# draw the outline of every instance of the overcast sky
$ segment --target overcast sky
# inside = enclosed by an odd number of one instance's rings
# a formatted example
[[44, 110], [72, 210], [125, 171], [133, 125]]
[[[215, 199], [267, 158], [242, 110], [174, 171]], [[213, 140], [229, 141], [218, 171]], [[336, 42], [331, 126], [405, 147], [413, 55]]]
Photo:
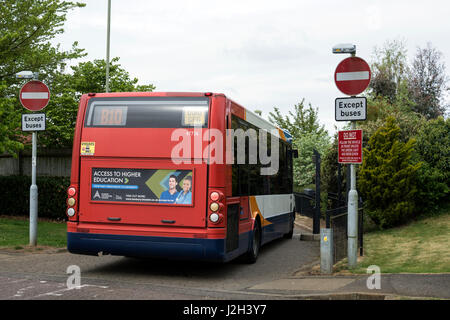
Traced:
[[[370, 64], [373, 59], [374, 47], [382, 47], [387, 40], [403, 40], [408, 50], [408, 56], [411, 62], [418, 47], [424, 48], [428, 41], [442, 53], [448, 74], [450, 69], [450, 5], [448, 1], [399, 0], [379, 1], [361, 0], [357, 1], [245, 0], [170, 0], [166, 1], [140, 0], [112, 0], [111, 35], [111, 57], [120, 57], [120, 64], [129, 72], [131, 77], [137, 77], [140, 84], [154, 84], [157, 91], [186, 91], [223, 93], [238, 103], [251, 110], [261, 109], [265, 118], [276, 106], [285, 114], [303, 99], [319, 109], [320, 122], [333, 134], [335, 124], [340, 128], [346, 123], [337, 123], [334, 118], [334, 101], [336, 97], [345, 97], [334, 85], [334, 72], [339, 62], [348, 56], [332, 54], [332, 47], [339, 43], [352, 43], [356, 45], [358, 55]], [[78, 41], [80, 47], [86, 49], [88, 56], [80, 61], [106, 58], [107, 0], [84, 0], [86, 7], [70, 11], [65, 27], [65, 33], [56, 39], [64, 49], [70, 49], [73, 42]]]

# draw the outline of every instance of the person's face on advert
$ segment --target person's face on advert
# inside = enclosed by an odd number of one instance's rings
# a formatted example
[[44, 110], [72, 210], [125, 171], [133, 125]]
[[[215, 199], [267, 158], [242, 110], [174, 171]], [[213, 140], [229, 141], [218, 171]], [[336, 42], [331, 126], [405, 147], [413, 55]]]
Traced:
[[173, 190], [174, 188], [175, 190], [176, 184], [176, 180], [174, 178], [170, 178], [169, 181], [169, 189]]
[[189, 180], [185, 179], [183, 182], [183, 189], [186, 194], [189, 190], [191, 186], [191, 184]]

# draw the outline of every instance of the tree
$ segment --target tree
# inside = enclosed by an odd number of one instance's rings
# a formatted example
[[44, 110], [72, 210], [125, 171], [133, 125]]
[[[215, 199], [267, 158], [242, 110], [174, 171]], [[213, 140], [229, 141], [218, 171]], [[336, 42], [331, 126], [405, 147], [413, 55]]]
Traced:
[[404, 42], [400, 40], [395, 40], [391, 41], [387, 41], [381, 49], [375, 47], [374, 51], [375, 61], [371, 64], [372, 78], [370, 85], [371, 93], [373, 98], [380, 96], [387, 98], [391, 104], [395, 102], [398, 93], [406, 88], [408, 67], [407, 58], [407, 51]]
[[347, 166], [343, 165], [341, 167], [341, 177], [340, 186], [338, 186], [338, 133], [336, 132], [333, 138], [332, 142], [325, 151], [322, 158], [321, 167], [321, 189], [325, 194], [332, 193], [338, 194], [338, 188], [341, 187], [341, 195], [345, 195], [345, 190], [344, 185], [347, 183], [346, 178], [346, 174]]
[[318, 151], [321, 156], [323, 156], [328, 148], [331, 140], [327, 134], [320, 135], [314, 132], [308, 132], [293, 140], [293, 149], [298, 149], [298, 158], [294, 159], [293, 164], [294, 178], [294, 182], [298, 189], [314, 183], [315, 171], [315, 164], [312, 159], [314, 153], [314, 149]]
[[447, 77], [445, 71], [445, 65], [442, 61], [442, 54], [436, 49], [432, 47], [431, 43], [427, 43], [427, 47], [423, 49], [419, 48], [418, 49], [411, 68], [409, 78], [409, 89], [413, 102], [414, 102], [412, 110], [423, 115], [428, 119], [436, 118], [439, 116], [443, 116], [446, 108], [442, 101], [442, 96], [443, 92], [446, 88]]
[[62, 27], [66, 19], [66, 15], [71, 9], [85, 6], [81, 3], [57, 0], [3, 0], [0, 7], [0, 131], [0, 153], [7, 152], [15, 155], [23, 146], [22, 142], [23, 138], [20, 128], [20, 121], [23, 110], [18, 100], [18, 93], [23, 81], [16, 80], [14, 74], [20, 71], [29, 70], [35, 72], [40, 71], [40, 79], [50, 80], [59, 72], [65, 68], [67, 60], [84, 56], [83, 50], [77, 47], [77, 42], [73, 44], [71, 51], [61, 51], [59, 45], [53, 46], [49, 41], [64, 31]]
[[274, 108], [274, 112], [269, 112], [269, 121], [275, 124], [279, 127], [288, 130], [294, 139], [295, 139], [306, 133], [314, 133], [320, 136], [328, 134], [324, 127], [324, 125], [320, 125], [318, 119], [318, 108], [314, 109], [310, 103], [306, 109], [304, 104], [305, 100], [303, 97], [302, 101], [294, 106], [294, 112], [290, 111], [288, 112], [288, 116], [283, 116], [277, 107]]
[[418, 204], [424, 209], [428, 209], [431, 207], [436, 207], [444, 200], [448, 200], [450, 176], [450, 119], [444, 120], [442, 116], [425, 122], [418, 132], [417, 139], [416, 156], [418, 161], [423, 162], [423, 166], [420, 168], [418, 178], [420, 187], [418, 197]]
[[363, 162], [359, 172], [358, 185], [367, 207], [367, 213], [377, 225], [383, 228], [387, 228], [405, 221], [410, 218], [415, 211], [415, 198], [417, 194], [417, 170], [421, 167], [421, 163], [412, 164], [412, 155], [416, 141], [412, 139], [405, 143], [399, 140], [400, 132], [400, 127], [395, 124], [395, 118], [389, 117], [386, 121], [385, 125], [379, 128], [372, 136], [369, 141], [367, 148], [364, 148]]
[[315, 174], [315, 168], [312, 158], [314, 149], [316, 149], [322, 156], [330, 143], [328, 134], [323, 125], [320, 125], [318, 119], [318, 110], [313, 108], [311, 104], [306, 109], [304, 104], [305, 98], [302, 101], [294, 106], [294, 112], [288, 111], [289, 116], [283, 116], [277, 107], [274, 108], [274, 112], [269, 112], [269, 120], [280, 128], [287, 129], [292, 136], [293, 148], [298, 150], [299, 157], [293, 161], [294, 171], [294, 184], [297, 189], [312, 184]]
[[[40, 145], [55, 148], [71, 147], [72, 143], [79, 102], [82, 94], [91, 93], [105, 92], [106, 74], [106, 60], [94, 60], [94, 61], [83, 62], [71, 67], [73, 74], [60, 73], [55, 76], [51, 84], [52, 96], [46, 110], [48, 121], [46, 131], [41, 133], [39, 136]], [[117, 57], [111, 60], [110, 67], [110, 92], [119, 92], [152, 91], [156, 88], [152, 85], [138, 85], [138, 78], [131, 79], [129, 73], [118, 64], [119, 58]]]
[[8, 97], [6, 93], [7, 85], [0, 83], [0, 154], [7, 152], [9, 152], [13, 154], [24, 147], [18, 140], [17, 142], [17, 137], [20, 133], [18, 128], [21, 120], [20, 113], [15, 112], [17, 103], [16, 99], [12, 97]]
[[65, 60], [78, 57], [82, 54], [82, 50], [76, 47], [77, 43], [74, 43], [73, 50], [68, 52], [61, 51], [59, 46], [53, 47], [49, 41], [59, 34], [64, 32], [63, 26], [66, 19], [67, 12], [73, 8], [86, 6], [83, 3], [57, 0], [43, 0], [39, 1], [31, 0], [3, 0], [0, 9], [0, 60], [2, 63], [0, 66], [0, 79], [10, 84], [15, 82], [14, 77], [15, 73], [24, 70], [40, 71], [43, 74], [50, 73]]
[[416, 135], [426, 119], [421, 115], [411, 111], [405, 108], [405, 106], [400, 99], [393, 103], [390, 103], [386, 97], [379, 96], [375, 99], [368, 99], [367, 104], [367, 121], [358, 121], [358, 127], [363, 130], [364, 135], [363, 136], [364, 142], [368, 142], [370, 138], [379, 128], [385, 124], [387, 118], [392, 117], [394, 118], [396, 123], [401, 129], [399, 139], [404, 142], [408, 142], [409, 138]]

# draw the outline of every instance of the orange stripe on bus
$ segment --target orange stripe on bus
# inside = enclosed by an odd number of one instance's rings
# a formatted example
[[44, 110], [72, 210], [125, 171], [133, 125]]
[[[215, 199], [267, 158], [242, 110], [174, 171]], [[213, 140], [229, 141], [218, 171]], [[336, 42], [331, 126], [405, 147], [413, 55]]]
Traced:
[[284, 131], [279, 128], [278, 129], [280, 137], [283, 141], [287, 141], [286, 137], [285, 136]]
[[259, 215], [261, 220], [262, 227], [272, 224], [272, 223], [265, 219], [264, 218], [258, 206], [255, 196], [250, 196], [249, 199], [250, 203], [251, 217], [255, 219], [257, 215]]

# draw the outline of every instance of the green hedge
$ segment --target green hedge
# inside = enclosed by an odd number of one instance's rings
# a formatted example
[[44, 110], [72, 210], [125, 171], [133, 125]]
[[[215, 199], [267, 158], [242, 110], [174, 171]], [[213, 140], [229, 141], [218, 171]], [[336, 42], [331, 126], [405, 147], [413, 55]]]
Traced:
[[[67, 189], [70, 184], [70, 177], [37, 177], [36, 183], [38, 187], [38, 217], [59, 220], [66, 220], [65, 210], [66, 210]], [[29, 202], [31, 181], [31, 177], [25, 176], [0, 176], [0, 215], [20, 216], [29, 215]]]

